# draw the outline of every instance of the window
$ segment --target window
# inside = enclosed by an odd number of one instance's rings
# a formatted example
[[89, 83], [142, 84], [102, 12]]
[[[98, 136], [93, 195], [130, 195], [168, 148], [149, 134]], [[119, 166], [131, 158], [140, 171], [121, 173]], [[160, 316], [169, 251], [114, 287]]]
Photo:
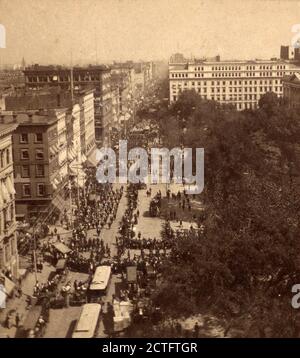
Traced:
[[28, 143], [28, 134], [26, 133], [21, 133], [20, 136], [20, 142], [23, 143]]
[[37, 165], [36, 166], [36, 177], [44, 177], [44, 165], [39, 164]]
[[6, 164], [8, 165], [10, 162], [10, 151], [8, 148], [6, 151]]
[[26, 149], [21, 149], [21, 159], [24, 160], [29, 160], [29, 151]]
[[35, 139], [36, 143], [42, 143], [43, 141], [43, 134], [41, 133], [36, 133], [36, 138]]
[[45, 185], [43, 184], [37, 184], [37, 196], [45, 196]]
[[26, 197], [30, 196], [31, 194], [30, 184], [23, 184], [23, 196]]
[[30, 169], [29, 165], [22, 165], [21, 168], [21, 176], [22, 178], [26, 178], [30, 177]]
[[38, 160], [42, 160], [44, 159], [44, 155], [43, 150], [39, 149], [37, 149], [36, 152], [36, 159]]

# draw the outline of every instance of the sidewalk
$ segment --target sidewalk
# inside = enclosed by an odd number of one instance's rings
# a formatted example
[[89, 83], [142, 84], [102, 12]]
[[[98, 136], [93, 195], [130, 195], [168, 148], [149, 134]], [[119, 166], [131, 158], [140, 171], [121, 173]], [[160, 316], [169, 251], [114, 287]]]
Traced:
[[[16, 332], [17, 328], [14, 326], [9, 329], [4, 326], [7, 315], [10, 310], [16, 310], [20, 314], [21, 318], [20, 326], [24, 322], [28, 314], [27, 305], [27, 300], [29, 295], [30, 297], [33, 293], [34, 286], [36, 282], [35, 277], [35, 272], [28, 272], [28, 273], [22, 282], [22, 295], [20, 298], [16, 297], [9, 299], [6, 304], [6, 308], [0, 311], [0, 335], [7, 335], [11, 338], [15, 337]], [[40, 283], [46, 282], [50, 273], [55, 270], [53, 266], [49, 265], [48, 263], [44, 263], [43, 271], [41, 273], [37, 273], [37, 278]]]

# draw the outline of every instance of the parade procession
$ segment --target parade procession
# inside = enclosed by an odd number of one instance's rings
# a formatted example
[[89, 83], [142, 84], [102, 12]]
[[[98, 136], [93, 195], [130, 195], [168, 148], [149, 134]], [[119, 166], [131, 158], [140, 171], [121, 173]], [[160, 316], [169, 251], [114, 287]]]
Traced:
[[[29, 354], [29, 344], [44, 354], [43, 343], [52, 338], [49, 349], [74, 355], [71, 348], [83, 348], [83, 355], [113, 352], [132, 355], [140, 353], [210, 353], [214, 346], [220, 355], [227, 342], [242, 338], [300, 339], [300, 29], [299, 18], [300, 0], [188, 0], [0, 0], [0, 347], [7, 345], [9, 354], [13, 355], [14, 342], [20, 342], [21, 354]], [[210, 344], [211, 338], [230, 338]], [[276, 345], [286, 353], [286, 344]], [[59, 346], [61, 337], [68, 347]], [[247, 339], [247, 353], [252, 348]]]

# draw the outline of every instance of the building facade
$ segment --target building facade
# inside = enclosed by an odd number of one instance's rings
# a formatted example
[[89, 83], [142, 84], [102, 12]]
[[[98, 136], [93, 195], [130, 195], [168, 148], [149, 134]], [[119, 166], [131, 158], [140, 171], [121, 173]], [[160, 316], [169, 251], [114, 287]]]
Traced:
[[73, 98], [69, 90], [62, 90], [55, 88], [45, 89], [32, 91], [30, 90], [18, 92], [4, 98], [4, 109], [10, 111], [35, 111], [39, 109], [49, 110], [47, 109], [66, 110], [71, 111], [76, 118], [79, 118], [80, 132], [76, 132], [80, 135], [80, 141], [77, 140], [84, 162], [92, 154], [96, 147], [95, 134], [94, 103], [94, 89], [86, 89], [74, 91]]
[[55, 111], [50, 110], [48, 111], [6, 112], [1, 112], [0, 119], [1, 123], [14, 123], [19, 125], [13, 133], [14, 178], [16, 194], [15, 198], [16, 208], [16, 214], [19, 219], [28, 219], [51, 218], [57, 216], [62, 209], [65, 201], [65, 194], [67, 179], [64, 175], [66, 167], [65, 161], [66, 149], [65, 151], [66, 143], [63, 143], [63, 147], [60, 146], [65, 135], [65, 130], [63, 126], [64, 115]]
[[94, 66], [67, 68], [56, 66], [43, 66], [36, 65], [26, 68], [24, 72], [25, 78], [25, 84], [26, 88], [35, 90], [50, 87], [57, 87], [75, 93], [84, 89], [95, 89], [94, 94], [94, 98], [95, 138], [97, 145], [101, 146], [108, 138], [109, 133], [108, 131], [110, 122], [112, 121], [112, 114], [111, 91], [110, 85], [111, 81], [111, 71], [109, 67], [105, 66]]
[[300, 76], [299, 72], [289, 76], [284, 77], [283, 80], [283, 95], [286, 100], [287, 100], [290, 107], [299, 108], [300, 108]]
[[224, 104], [230, 104], [234, 106], [239, 110], [256, 108], [259, 100], [264, 93], [272, 91], [280, 97], [283, 95], [283, 76], [290, 75], [296, 73], [300, 73], [300, 67], [295, 64], [288, 61], [277, 60], [234, 61], [224, 61], [194, 60], [183, 64], [179, 64], [169, 63], [169, 99], [170, 103], [175, 102], [182, 91], [189, 89], [194, 89], [203, 99], [214, 100]]
[[17, 125], [13, 124], [0, 124], [0, 269], [8, 278], [18, 278], [18, 270], [19, 264], [17, 247], [16, 234], [15, 198], [14, 179], [13, 170], [12, 137], [13, 132], [17, 129]]

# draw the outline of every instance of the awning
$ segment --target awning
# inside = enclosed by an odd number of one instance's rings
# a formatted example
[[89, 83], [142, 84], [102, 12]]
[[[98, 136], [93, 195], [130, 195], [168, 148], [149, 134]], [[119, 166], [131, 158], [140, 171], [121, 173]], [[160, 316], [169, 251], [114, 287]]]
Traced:
[[77, 154], [74, 148], [72, 148], [68, 150], [68, 159], [70, 160], [74, 160], [77, 156]]
[[88, 156], [87, 161], [87, 165], [91, 167], [96, 167], [98, 163], [98, 159], [97, 161], [98, 158], [96, 158], [96, 152], [95, 150]]
[[0, 208], [3, 208], [4, 203], [2, 195], [2, 193], [0, 190]]
[[66, 254], [72, 251], [71, 249], [64, 244], [59, 242], [55, 243], [53, 245], [54, 248], [63, 254]]
[[10, 177], [8, 175], [7, 180], [7, 185], [9, 193], [12, 195], [16, 194], [16, 192], [14, 186]]
[[70, 175], [76, 176], [77, 175], [76, 171], [77, 170], [72, 168], [72, 167], [68, 168], [70, 169], [69, 174]]
[[15, 287], [15, 283], [8, 278], [3, 274], [2, 273], [0, 274], [3, 279], [4, 277], [4, 284], [5, 292], [7, 296], [11, 296], [12, 293]]
[[8, 202], [10, 199], [9, 192], [8, 194], [7, 188], [4, 182], [2, 180], [1, 185], [2, 192], [2, 196], [4, 200], [4, 201]]
[[51, 204], [57, 208], [60, 212], [62, 212], [65, 206], [65, 200], [63, 199], [58, 195], [57, 195], [52, 199]]

